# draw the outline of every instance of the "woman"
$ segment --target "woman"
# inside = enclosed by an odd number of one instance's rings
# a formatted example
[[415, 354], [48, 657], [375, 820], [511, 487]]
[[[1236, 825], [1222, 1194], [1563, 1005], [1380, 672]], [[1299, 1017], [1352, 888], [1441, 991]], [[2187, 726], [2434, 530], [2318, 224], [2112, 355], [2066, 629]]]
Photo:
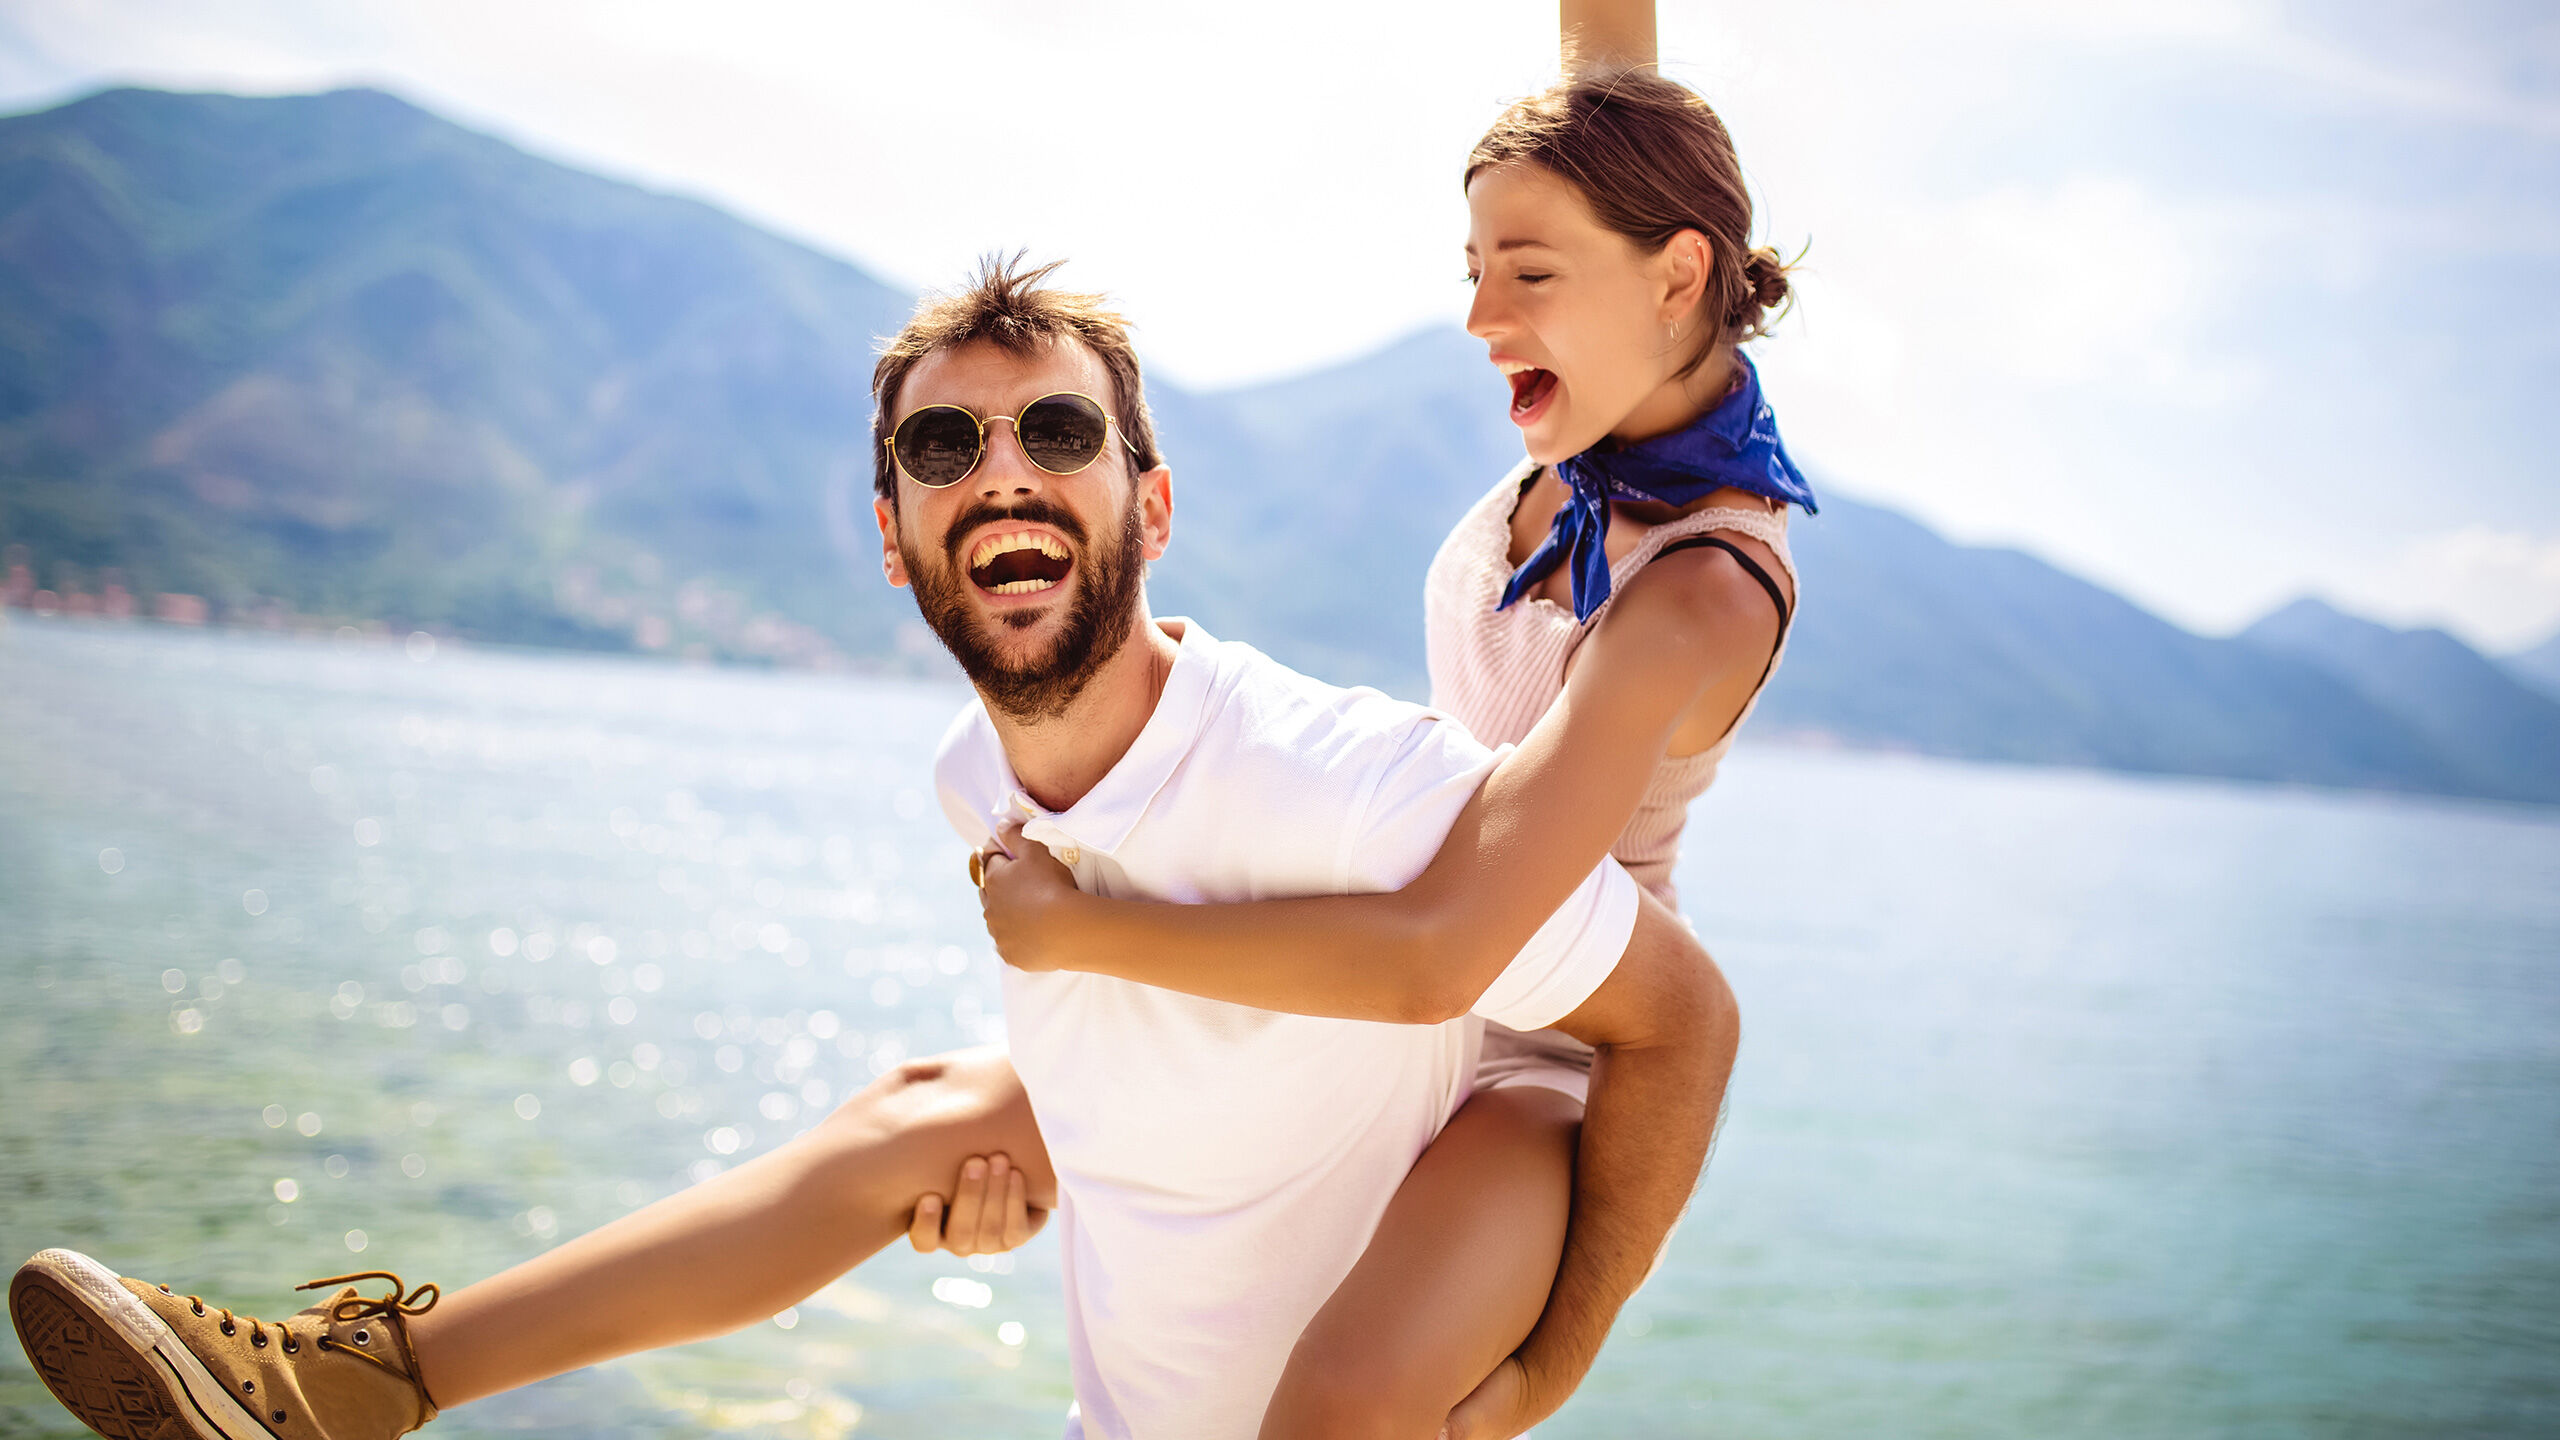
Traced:
[[[1088, 967], [1246, 1003], [1318, 1013], [1403, 1016], [1475, 993], [1589, 867], [1611, 849], [1663, 894], [1683, 803], [1704, 784], [1777, 657], [1793, 592], [1780, 515], [1785, 501], [1811, 502], [1767, 432], [1752, 376], [1735, 349], [1785, 291], [1776, 257], [1748, 250], [1749, 208], [1722, 128], [1687, 91], [1644, 75], [1586, 77], [1512, 109], [1470, 161], [1472, 327], [1514, 378], [1514, 407], [1532, 459], [1464, 520], [1432, 572], [1434, 680], [1487, 740], [1528, 738], [1486, 785], [1426, 875], [1398, 895], [1240, 907], [1087, 907], [1031, 856], [990, 866], [990, 929], [1017, 963]], [[733, 1330], [790, 1306], [897, 1236], [967, 1252], [1022, 1243], [1055, 1189], [1018, 1082], [1000, 1055], [982, 1052], [907, 1064], [800, 1140], [451, 1296], [352, 1293], [277, 1327], [164, 1295], [158, 1309], [209, 1347], [311, 1346], [368, 1362], [289, 1397], [296, 1431], [338, 1437], [402, 1434], [446, 1407], [614, 1356]], [[1492, 1038], [1475, 1097], [1417, 1165], [1363, 1261], [1303, 1337], [1266, 1419], [1266, 1436], [1379, 1433], [1511, 1434], [1554, 1408], [1578, 1379], [1580, 1360], [1542, 1361], [1533, 1328], [1557, 1274], [1586, 1056], [1558, 1036]], [[1206, 942], [1226, 959], [1182, 974], [1162, 958]], [[961, 1170], [949, 1215], [934, 1191]]]

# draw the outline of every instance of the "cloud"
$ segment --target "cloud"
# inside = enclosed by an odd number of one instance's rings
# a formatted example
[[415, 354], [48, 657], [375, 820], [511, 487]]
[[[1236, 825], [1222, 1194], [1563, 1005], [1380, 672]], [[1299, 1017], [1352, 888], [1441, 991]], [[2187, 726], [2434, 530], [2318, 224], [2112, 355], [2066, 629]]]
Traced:
[[1993, 371], [2032, 386], [2135, 385], [2166, 398], [2215, 404], [2221, 392], [2196, 381], [2218, 368], [2191, 331], [2189, 318], [2209, 310], [2226, 281], [2209, 220], [2125, 177], [2073, 176], [2052, 187], [2008, 185], [1975, 197], [1943, 215], [1915, 242], [1915, 257], [1934, 275], [1908, 277], [1911, 289], [1934, 288], [1945, 334], [1973, 352]]
[[2560, 536], [2540, 536], [2475, 524], [2415, 538], [2383, 573], [2354, 586], [2355, 597], [2368, 611], [2402, 624], [2438, 624], [2461, 632], [2495, 652], [2522, 649], [2560, 629]]
[[2560, 29], [2545, 23], [2539, 36], [2520, 30], [2496, 46], [2447, 46], [2440, 32], [2398, 37], [2407, 47], [2387, 60], [2293, 33], [2267, 34], [2252, 51], [2263, 65], [2346, 98], [2406, 114], [2545, 140], [2560, 139], [2560, 104], [2546, 96], [2519, 92], [2508, 85], [2509, 74], [2531, 69], [2525, 58], [2535, 49], [2560, 53]]

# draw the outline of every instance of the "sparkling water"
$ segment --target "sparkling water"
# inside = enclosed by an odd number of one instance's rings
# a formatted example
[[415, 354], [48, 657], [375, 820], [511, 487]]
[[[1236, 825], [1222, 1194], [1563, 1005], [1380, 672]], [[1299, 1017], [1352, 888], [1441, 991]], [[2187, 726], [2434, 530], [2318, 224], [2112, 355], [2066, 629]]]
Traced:
[[[1540, 1436], [2551, 1434], [2560, 1412], [2560, 816], [2541, 810], [1747, 748], [1696, 812], [1680, 877], [1688, 909], [1742, 996], [1747, 1036], [1729, 1124], [1701, 1197], [1581, 1394]], [[360, 638], [296, 639], [16, 620], [0, 649], [0, 1251], [70, 1244], [125, 1270], [271, 1318], [299, 1307], [292, 1283], [376, 1266], [453, 1287], [772, 1148], [902, 1057], [1002, 1038], [996, 979], [954, 839], [930, 798], [929, 752], [964, 693], [949, 685], [725, 671]], [[1055, 1436], [1068, 1399], [1053, 1242], [991, 1261], [886, 1253], [769, 1324], [705, 1344], [636, 1357], [452, 1412], [431, 1434]], [[0, 1435], [78, 1435], [12, 1346], [0, 1346]]]

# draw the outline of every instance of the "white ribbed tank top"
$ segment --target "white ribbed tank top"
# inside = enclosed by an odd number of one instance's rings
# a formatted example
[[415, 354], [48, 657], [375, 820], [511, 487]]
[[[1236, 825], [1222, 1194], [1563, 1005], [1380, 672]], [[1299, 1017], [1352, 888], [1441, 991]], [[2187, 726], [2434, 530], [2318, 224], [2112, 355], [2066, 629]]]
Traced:
[[[1495, 608], [1514, 568], [1509, 559], [1512, 518], [1536, 465], [1524, 460], [1467, 513], [1448, 536], [1428, 571], [1425, 589], [1427, 655], [1434, 707], [1449, 712], [1489, 746], [1523, 740], [1562, 691], [1568, 657], [1607, 612], [1607, 601], [1588, 622], [1576, 623], [1570, 608], [1530, 595], [1504, 611]], [[1690, 801], [1707, 788], [1767, 683], [1765, 675], [1731, 728], [1708, 750], [1662, 760], [1611, 852], [1640, 884], [1677, 909], [1671, 872]], [[1766, 544], [1795, 582], [1784, 513], [1714, 506], [1654, 527], [1611, 567], [1612, 600], [1666, 545], [1718, 531], [1736, 532]], [[1773, 675], [1787, 643], [1783, 635], [1768, 672]]]

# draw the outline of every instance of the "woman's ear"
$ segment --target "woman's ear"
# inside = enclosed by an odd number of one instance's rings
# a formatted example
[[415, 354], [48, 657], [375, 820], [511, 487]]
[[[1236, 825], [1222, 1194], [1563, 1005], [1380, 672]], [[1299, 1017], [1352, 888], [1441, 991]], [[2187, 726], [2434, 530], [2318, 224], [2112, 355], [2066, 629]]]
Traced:
[[1696, 314], [1709, 291], [1715, 258], [1712, 242], [1700, 231], [1694, 228], [1677, 231], [1665, 244], [1658, 258], [1662, 297], [1660, 318], [1664, 324], [1687, 330], [1690, 317]]

